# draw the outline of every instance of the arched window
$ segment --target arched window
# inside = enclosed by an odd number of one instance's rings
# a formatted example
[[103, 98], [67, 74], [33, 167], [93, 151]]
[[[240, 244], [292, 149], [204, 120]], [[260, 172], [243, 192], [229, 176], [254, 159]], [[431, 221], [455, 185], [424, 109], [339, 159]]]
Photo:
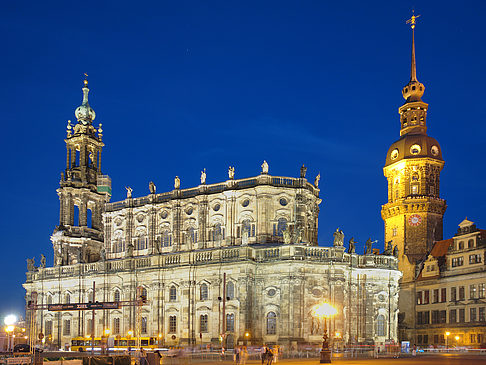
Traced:
[[117, 238], [113, 243], [113, 247], [112, 251], [113, 253], [117, 253], [124, 252], [125, 250], [125, 243], [124, 239], [120, 238]]
[[46, 300], [48, 305], [52, 304], [52, 297], [53, 296], [49, 295], [47, 296], [47, 300]]
[[188, 230], [188, 236], [190, 240], [191, 243], [197, 243], [197, 232], [195, 228], [194, 227], [190, 227]]
[[463, 250], [464, 248], [464, 243], [465, 242], [461, 241], [460, 240], [458, 248], [459, 250]]
[[169, 230], [165, 230], [162, 232], [161, 239], [161, 247], [170, 247], [172, 244], [171, 235]]
[[208, 315], [206, 314], [202, 314], [204, 315], [200, 315], [200, 333], [204, 333], [208, 332]]
[[272, 335], [276, 334], [277, 322], [277, 317], [275, 313], [273, 312], [269, 312], [266, 317], [266, 331], [268, 335]]
[[68, 293], [66, 293], [64, 302], [65, 304], [69, 304], [70, 302], [70, 294]]
[[200, 300], [208, 300], [208, 288], [207, 284], [203, 283], [200, 287]]
[[474, 246], [474, 240], [472, 239], [471, 238], [468, 242], [468, 248], [473, 248]]
[[281, 237], [283, 236], [283, 232], [287, 229], [287, 220], [284, 218], [279, 218], [278, 220], [277, 229], [277, 233], [276, 235]]
[[176, 285], [172, 285], [169, 290], [169, 300], [172, 301], [176, 301], [177, 299], [177, 290], [175, 286]]
[[377, 336], [385, 336], [385, 325], [386, 327], [385, 319], [384, 315], [379, 314], [377, 318]]
[[119, 302], [121, 297], [121, 294], [119, 290], [115, 290], [114, 295], [114, 300], [115, 302]]
[[116, 334], [120, 334], [120, 318], [115, 318], [113, 324], [113, 333]]
[[140, 250], [148, 249], [147, 248], [147, 237], [143, 236], [139, 236], [134, 239], [134, 245], [135, 249]]
[[147, 293], [147, 289], [144, 287], [142, 287], [141, 290], [140, 295], [145, 298], [145, 300], [148, 298]]
[[232, 313], [228, 313], [226, 316], [226, 331], [230, 332], [234, 332], [235, 324], [235, 315]]
[[233, 282], [232, 283], [231, 281], [227, 283], [226, 288], [226, 297], [230, 300], [234, 299], [235, 295], [235, 288]]

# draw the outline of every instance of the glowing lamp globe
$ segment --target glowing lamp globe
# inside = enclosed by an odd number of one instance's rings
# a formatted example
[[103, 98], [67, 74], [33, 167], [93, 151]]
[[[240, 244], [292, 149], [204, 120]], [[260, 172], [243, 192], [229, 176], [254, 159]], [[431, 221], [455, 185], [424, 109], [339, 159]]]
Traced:
[[8, 326], [13, 325], [17, 322], [17, 317], [15, 315], [11, 314], [9, 315], [7, 315], [4, 320], [4, 324]]

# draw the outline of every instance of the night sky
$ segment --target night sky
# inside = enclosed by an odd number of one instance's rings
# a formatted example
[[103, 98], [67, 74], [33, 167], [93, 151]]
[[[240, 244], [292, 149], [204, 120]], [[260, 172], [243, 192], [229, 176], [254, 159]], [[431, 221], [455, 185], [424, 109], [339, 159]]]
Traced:
[[336, 226], [344, 230], [346, 244], [353, 235], [358, 242], [359, 253], [366, 238], [379, 239], [378, 247], [383, 247], [383, 222], [379, 212], [387, 197], [387, 185], [382, 170], [389, 145], [399, 138], [398, 107], [404, 102], [400, 91], [410, 78], [411, 29], [405, 23], [414, 5], [420, 16], [416, 30], [418, 79], [427, 87], [423, 100], [429, 104], [428, 133], [440, 142], [446, 163], [441, 176], [441, 195], [449, 203], [444, 222], [444, 237], [451, 237], [465, 216], [486, 229], [484, 144], [486, 113], [484, 102], [486, 96], [484, 2], [430, 1], [246, 1], [156, 1], [152, 2], [92, 1], [3, 1], [0, 15], [2, 40], [0, 104], [2, 116], [1, 150], [3, 157], [1, 187], [3, 206], [0, 212], [2, 256], [0, 317], [11, 311], [22, 315], [26, 259], [46, 254], [49, 267], [54, 260], [50, 236], [58, 222], [59, 204], [56, 192], [66, 156], [64, 140], [67, 120], [75, 121], [74, 109], [81, 104], [83, 72], [89, 73], [90, 103], [97, 115], [94, 125], [103, 122], [105, 148], [102, 159], [102, 172], [111, 176], [113, 183], [113, 201], [124, 199], [128, 185], [134, 189], [133, 197], [148, 195], [148, 181], [155, 181], [158, 193], [173, 189], [173, 176], [180, 176], [182, 189], [199, 185], [200, 170], [207, 168], [208, 184], [227, 180], [227, 166], [236, 166], [236, 179], [258, 175], [264, 158], [269, 163], [271, 175], [298, 177], [301, 164], [308, 166], [308, 181], [321, 172], [320, 245], [330, 245]]

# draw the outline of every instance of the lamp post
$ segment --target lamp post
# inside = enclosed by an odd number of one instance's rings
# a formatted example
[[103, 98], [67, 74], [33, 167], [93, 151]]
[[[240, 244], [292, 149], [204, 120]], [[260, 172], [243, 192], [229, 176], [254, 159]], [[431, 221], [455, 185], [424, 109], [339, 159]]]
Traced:
[[15, 338], [10, 335], [14, 332], [15, 328], [15, 324], [17, 321], [17, 317], [13, 314], [9, 314], [11, 315], [7, 315], [4, 319], [4, 324], [6, 325], [5, 330], [7, 334], [7, 345], [8, 349], [6, 350], [10, 351], [12, 348], [12, 352], [14, 346], [10, 344], [10, 338]]
[[448, 331], [445, 332], [446, 348], [446, 352], [448, 349], [448, 335], [449, 337], [451, 333]]
[[321, 350], [320, 355], [320, 363], [331, 363], [331, 352], [329, 349], [328, 337], [327, 332], [327, 319], [336, 314], [337, 313], [337, 309], [328, 303], [326, 302], [324, 303], [315, 305], [312, 309], [312, 314], [316, 317], [320, 319], [324, 318], [324, 326], [323, 341]]

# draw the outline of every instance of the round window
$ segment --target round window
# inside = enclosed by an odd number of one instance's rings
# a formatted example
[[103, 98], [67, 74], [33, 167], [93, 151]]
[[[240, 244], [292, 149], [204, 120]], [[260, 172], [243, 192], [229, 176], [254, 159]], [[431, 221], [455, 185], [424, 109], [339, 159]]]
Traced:
[[137, 220], [140, 224], [144, 219], [145, 218], [143, 214], [139, 214], [137, 217]]
[[244, 207], [247, 207], [250, 203], [249, 199], [245, 199], [242, 203], [243, 208]]
[[434, 145], [434, 146], [431, 147], [431, 152], [433, 156], [438, 156], [439, 154], [439, 149], [438, 147]]
[[285, 206], [289, 203], [288, 202], [285, 198], [281, 198], [279, 202], [280, 202], [280, 205]]
[[192, 207], [188, 207], [186, 210], [186, 214], [189, 215], [191, 215], [193, 213], [193, 209]]
[[410, 153], [414, 155], [418, 155], [421, 151], [421, 149], [420, 145], [416, 144], [412, 145], [410, 149]]
[[221, 207], [220, 204], [219, 205], [218, 203], [214, 205], [213, 208], [214, 211], [219, 211]]
[[269, 297], [270, 296], [271, 297], [275, 296], [276, 292], [277, 291], [273, 288], [269, 289], [267, 293]]
[[317, 297], [321, 297], [322, 293], [322, 291], [321, 290], [316, 288], [317, 289], [313, 289], [312, 292], [313, 296]]
[[391, 153], [391, 159], [394, 160], [398, 157], [399, 151], [398, 149], [394, 149]]
[[164, 210], [165, 211], [162, 211], [160, 215], [161, 215], [161, 218], [166, 219], [168, 216], [168, 212]]

